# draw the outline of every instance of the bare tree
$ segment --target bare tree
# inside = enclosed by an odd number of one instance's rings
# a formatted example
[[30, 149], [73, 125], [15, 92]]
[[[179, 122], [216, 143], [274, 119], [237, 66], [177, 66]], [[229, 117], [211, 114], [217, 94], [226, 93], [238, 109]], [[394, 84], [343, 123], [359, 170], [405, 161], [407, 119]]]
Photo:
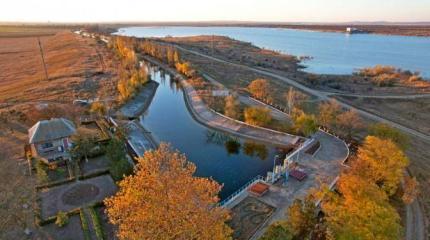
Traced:
[[293, 87], [290, 87], [288, 91], [285, 95], [285, 100], [286, 98], [287, 104], [288, 114], [291, 115], [292, 110], [297, 106], [298, 102], [306, 100], [308, 97], [308, 96], [296, 90], [295, 91]]

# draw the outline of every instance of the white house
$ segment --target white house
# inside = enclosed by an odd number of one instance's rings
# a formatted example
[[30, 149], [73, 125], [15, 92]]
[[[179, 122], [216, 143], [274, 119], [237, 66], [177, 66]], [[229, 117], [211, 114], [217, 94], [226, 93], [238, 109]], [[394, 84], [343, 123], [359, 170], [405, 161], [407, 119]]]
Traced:
[[40, 159], [48, 164], [55, 163], [62, 160], [70, 160], [71, 158], [69, 151], [72, 145], [70, 138], [76, 131], [74, 124], [70, 121], [66, 119], [62, 118], [54, 118], [49, 120], [43, 120], [38, 122], [32, 127], [28, 130], [29, 136], [29, 144], [30, 142], [32, 156]]

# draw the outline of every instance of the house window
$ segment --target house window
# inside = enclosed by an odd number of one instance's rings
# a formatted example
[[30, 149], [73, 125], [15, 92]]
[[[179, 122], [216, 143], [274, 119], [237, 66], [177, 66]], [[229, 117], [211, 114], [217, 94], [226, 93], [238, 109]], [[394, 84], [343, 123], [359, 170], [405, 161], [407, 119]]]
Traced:
[[42, 149], [52, 148], [53, 146], [54, 145], [50, 142], [46, 142], [48, 143], [44, 143], [41, 145]]

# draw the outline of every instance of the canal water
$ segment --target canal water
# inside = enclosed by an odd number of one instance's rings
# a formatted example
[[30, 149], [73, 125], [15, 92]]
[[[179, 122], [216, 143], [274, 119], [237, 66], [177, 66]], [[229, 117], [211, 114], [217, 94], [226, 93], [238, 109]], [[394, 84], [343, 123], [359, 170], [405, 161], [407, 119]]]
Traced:
[[172, 147], [185, 154], [187, 158], [197, 166], [196, 175], [204, 177], [211, 177], [218, 182], [225, 185], [219, 195], [223, 200], [246, 183], [258, 175], [266, 175], [267, 171], [271, 171], [273, 164], [273, 159], [277, 152], [274, 146], [241, 139], [224, 133], [212, 130], [196, 122], [188, 110], [184, 98], [183, 92], [179, 85], [170, 76], [155, 68], [150, 68], [151, 78], [160, 83], [152, 102], [146, 112], [142, 115], [140, 120], [142, 125], [151, 132], [157, 141], [170, 143]]
[[430, 37], [393, 36], [366, 34], [357, 34], [349, 35], [342, 33], [335, 33], [287, 29], [269, 28], [227, 27], [130, 27], [119, 29], [118, 34], [130, 36], [143, 37], [185, 36], [206, 35], [221, 35], [248, 42], [260, 47], [270, 49], [297, 56], [309, 56], [314, 58], [304, 62], [307, 71], [315, 73], [332, 74], [348, 74], [359, 68], [373, 66], [379, 64], [390, 65], [413, 71], [420, 71], [424, 77], [430, 79]]

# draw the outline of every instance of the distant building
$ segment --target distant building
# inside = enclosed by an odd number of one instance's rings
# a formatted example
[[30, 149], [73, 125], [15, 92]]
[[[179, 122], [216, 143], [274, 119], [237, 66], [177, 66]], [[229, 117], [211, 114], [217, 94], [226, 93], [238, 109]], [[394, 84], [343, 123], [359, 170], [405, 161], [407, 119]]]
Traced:
[[366, 31], [358, 29], [359, 28], [351, 27], [347, 27], [346, 29], [346, 33], [350, 34], [361, 33], [367, 33]]
[[56, 162], [64, 160], [70, 160], [71, 158], [69, 151], [72, 145], [70, 138], [76, 131], [74, 124], [70, 121], [66, 119], [62, 118], [56, 118], [49, 120], [44, 120], [37, 122], [34, 126], [30, 128], [28, 132], [29, 136], [29, 143], [31, 147], [31, 153], [33, 157], [38, 158], [48, 164], [56, 163]]

